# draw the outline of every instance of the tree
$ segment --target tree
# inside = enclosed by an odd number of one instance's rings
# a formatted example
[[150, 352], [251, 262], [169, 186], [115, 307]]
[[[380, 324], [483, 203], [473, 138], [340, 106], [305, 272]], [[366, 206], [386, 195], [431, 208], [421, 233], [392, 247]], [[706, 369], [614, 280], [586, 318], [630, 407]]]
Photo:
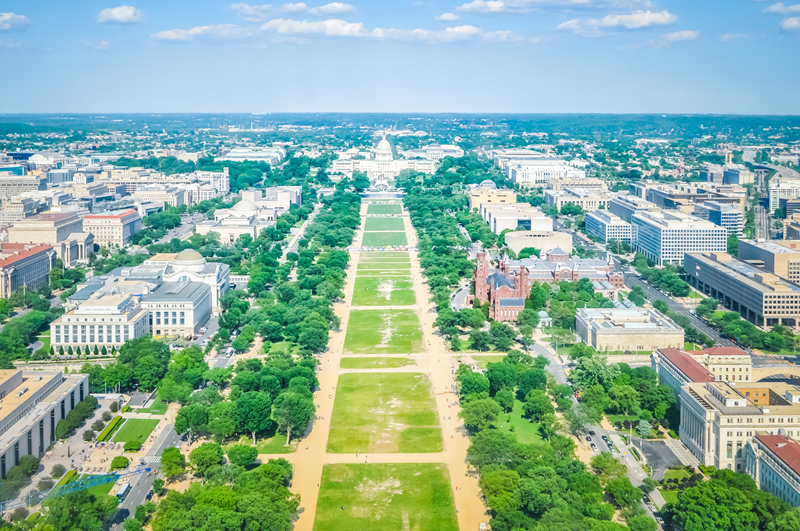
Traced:
[[85, 430], [82, 435], [82, 437], [84, 441], [89, 442], [93, 440], [95, 435], [94, 431], [90, 430]]
[[461, 396], [468, 396], [472, 394], [479, 394], [484, 392], [489, 393], [490, 385], [488, 379], [482, 374], [472, 372], [470, 369], [469, 371], [459, 376], [458, 380], [460, 384], [460, 392]]
[[546, 392], [537, 389], [533, 389], [526, 395], [523, 407], [523, 411], [525, 416], [532, 419], [537, 422], [541, 423], [547, 414], [553, 414], [555, 411], [549, 397], [544, 393]]
[[495, 394], [494, 399], [503, 409], [504, 411], [509, 412], [513, 409], [514, 401], [514, 394], [511, 389], [502, 389]]
[[160, 478], [158, 478], [153, 481], [153, 485], [154, 493], [158, 495], [160, 495], [161, 494], [165, 484], [164, 480]]
[[636, 412], [639, 408], [639, 393], [631, 385], [614, 385], [609, 389], [608, 394], [609, 396], [614, 402], [618, 411], [620, 411], [626, 416], [628, 416], [629, 412]]
[[122, 469], [127, 468], [130, 462], [128, 458], [124, 456], [117, 456], [112, 459], [111, 466], [111, 470]]
[[66, 468], [64, 466], [60, 464], [55, 464], [51, 469], [51, 474], [49, 475], [55, 479], [61, 478], [66, 472]]
[[606, 389], [610, 388], [620, 373], [619, 367], [615, 364], [609, 365], [606, 357], [580, 358], [571, 374], [573, 379], [581, 389], [586, 389], [594, 385], [599, 384]]
[[486, 351], [490, 350], [490, 337], [489, 333], [481, 330], [474, 329], [470, 333], [470, 346], [474, 349], [480, 351]]
[[301, 330], [298, 341], [302, 348], [306, 348], [314, 353], [319, 353], [324, 351], [327, 345], [328, 339], [328, 331], [313, 327], [300, 328]]
[[734, 257], [738, 257], [738, 236], [735, 234], [731, 234], [727, 240], [727, 253]]
[[287, 391], [279, 394], [273, 405], [273, 415], [278, 424], [279, 431], [286, 432], [287, 438], [286, 444], [288, 445], [291, 439], [292, 430], [304, 430], [314, 415], [315, 411], [313, 400], [310, 396], [295, 392]]
[[646, 493], [649, 493], [654, 491], [657, 487], [658, 483], [650, 477], [646, 477], [643, 481], [643, 487]]
[[238, 352], [242, 352], [248, 350], [249, 346], [249, 342], [244, 336], [240, 335], [231, 344], [232, 348]]
[[22, 470], [26, 476], [30, 477], [34, 475], [38, 470], [40, 463], [39, 459], [32, 455], [25, 455], [20, 458], [19, 465]]
[[185, 456], [181, 453], [179, 448], [166, 448], [163, 452], [161, 458], [162, 471], [165, 476], [169, 480], [184, 473], [187, 464]]
[[252, 446], [237, 444], [230, 447], [227, 453], [228, 459], [232, 464], [243, 467], [243, 468], [248, 466], [254, 462], [258, 454], [257, 448]]
[[650, 424], [645, 420], [641, 420], [638, 425], [636, 429], [639, 434], [642, 438], [648, 438], [652, 432]]
[[213, 466], [221, 464], [223, 459], [223, 452], [220, 445], [213, 443], [204, 443], [190, 452], [189, 461], [198, 476], [203, 477], [208, 469]]
[[590, 463], [593, 470], [599, 477], [602, 484], [606, 485], [616, 478], [624, 476], [627, 471], [626, 466], [621, 463], [609, 452], [604, 451], [592, 457]]
[[270, 417], [272, 409], [272, 401], [269, 395], [265, 393], [252, 391], [252, 392], [243, 393], [236, 402], [236, 414], [238, 430], [243, 431], [250, 432], [253, 438], [253, 445], [256, 445], [256, 434], [271, 429], [273, 421]]
[[752, 504], [744, 493], [734, 488], [727, 487], [723, 482], [716, 481], [700, 482], [697, 486], [678, 492], [678, 499], [673, 505], [673, 520], [686, 531], [704, 531], [712, 529], [716, 531], [755, 531], [758, 527], [758, 517], [752, 510]]
[[492, 363], [487, 364], [486, 375], [489, 381], [490, 385], [489, 393], [493, 396], [502, 389], [513, 389], [516, 383], [517, 378], [517, 374], [514, 366], [509, 363], [502, 362]]
[[630, 531], [657, 531], [658, 526], [655, 520], [650, 517], [645, 515], [637, 516], [628, 519], [627, 523]]
[[632, 507], [642, 499], [642, 494], [641, 490], [633, 485], [628, 477], [617, 477], [609, 482], [605, 489], [606, 493], [613, 497], [616, 503], [621, 507]]
[[498, 416], [502, 410], [501, 406], [494, 400], [489, 398], [472, 401], [465, 405], [459, 413], [459, 417], [464, 421], [466, 427], [473, 431], [478, 431], [486, 429], [493, 423], [496, 422]]
[[178, 414], [174, 425], [175, 430], [178, 434], [189, 433], [190, 444], [194, 438], [207, 430], [208, 424], [208, 413], [207, 409], [196, 405], [187, 405], [178, 410]]
[[543, 416], [541, 423], [541, 430], [549, 442], [554, 435], [555, 435], [564, 428], [564, 422], [559, 419], [556, 415], [551, 413]]
[[537, 311], [527, 308], [518, 314], [518, 323], [521, 325], [526, 325], [532, 328], [536, 328], [538, 326], [540, 319]]

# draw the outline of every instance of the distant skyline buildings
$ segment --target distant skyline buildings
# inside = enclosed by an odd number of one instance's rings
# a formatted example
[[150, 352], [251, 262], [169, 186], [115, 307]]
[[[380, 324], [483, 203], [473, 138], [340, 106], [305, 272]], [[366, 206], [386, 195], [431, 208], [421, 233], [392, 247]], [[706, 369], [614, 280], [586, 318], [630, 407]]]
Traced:
[[[800, 77], [798, 69], [787, 68], [800, 45], [800, 8], [790, 2], [738, 0], [709, 0], [689, 3], [672, 0], [581, 1], [497, 0], [411, 2], [407, 0], [255, 4], [216, 0], [195, 0], [188, 11], [183, 4], [145, 0], [68, 3], [39, 0], [6, 0], [0, 8], [0, 56], [9, 71], [28, 72], [32, 66], [50, 82], [36, 82], [19, 75], [0, 89], [0, 113], [115, 112], [448, 112], [800, 114], [800, 102], [794, 93]], [[734, 74], [744, 82], [726, 84], [723, 79]], [[142, 90], [133, 77], [159, 90]], [[711, 63], [720, 78], [709, 79]], [[353, 72], [370, 71], [354, 82]], [[448, 83], [432, 82], [446, 76]]]

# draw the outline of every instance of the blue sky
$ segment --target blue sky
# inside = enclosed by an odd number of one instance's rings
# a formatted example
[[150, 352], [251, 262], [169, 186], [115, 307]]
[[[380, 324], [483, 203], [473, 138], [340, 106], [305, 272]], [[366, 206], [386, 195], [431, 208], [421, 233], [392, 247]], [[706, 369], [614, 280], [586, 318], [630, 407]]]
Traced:
[[0, 5], [0, 57], [5, 69], [0, 89], [0, 112], [531, 112], [800, 114], [800, 0], [786, 2], [743, 0], [443, 0], [429, 1], [399, 0], [264, 4], [207, 0], [95, 0], [4, 0]]

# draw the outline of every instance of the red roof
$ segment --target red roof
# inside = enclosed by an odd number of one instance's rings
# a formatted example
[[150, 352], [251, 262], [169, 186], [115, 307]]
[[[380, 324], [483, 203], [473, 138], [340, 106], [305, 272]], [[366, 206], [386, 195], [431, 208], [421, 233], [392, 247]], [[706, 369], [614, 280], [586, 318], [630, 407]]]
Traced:
[[713, 356], [744, 356], [748, 354], [745, 351], [737, 347], [714, 347], [692, 352], [699, 355], [706, 354]]
[[774, 454], [778, 459], [782, 461], [796, 473], [800, 474], [800, 444], [788, 437], [781, 435], [776, 435], [756, 434], [756, 438]]
[[690, 380], [695, 383], [708, 382], [716, 381], [714, 375], [684, 351], [674, 348], [662, 348], [657, 351], [667, 359]]
[[0, 246], [0, 268], [6, 267], [15, 263], [23, 259], [52, 249], [52, 246], [45, 244], [36, 244], [36, 245], [21, 243], [5, 243]]
[[88, 218], [95, 219], [118, 219], [122, 218], [131, 214], [136, 214], [139, 212], [134, 209], [128, 209], [130, 210], [123, 211], [118, 214], [111, 215], [107, 214], [89, 215], [84, 216], [84, 219]]

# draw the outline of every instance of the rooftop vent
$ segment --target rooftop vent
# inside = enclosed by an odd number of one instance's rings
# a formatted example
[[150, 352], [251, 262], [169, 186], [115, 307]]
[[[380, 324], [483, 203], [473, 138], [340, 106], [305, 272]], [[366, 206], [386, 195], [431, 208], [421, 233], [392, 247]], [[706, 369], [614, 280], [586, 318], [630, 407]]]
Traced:
[[15, 394], [15, 397], [19, 398], [20, 397], [26, 393], [29, 389], [30, 388], [25, 387], [23, 388]]
[[34, 379], [34, 381], [38, 381], [37, 382], [42, 380], [42, 376], [36, 376]]

